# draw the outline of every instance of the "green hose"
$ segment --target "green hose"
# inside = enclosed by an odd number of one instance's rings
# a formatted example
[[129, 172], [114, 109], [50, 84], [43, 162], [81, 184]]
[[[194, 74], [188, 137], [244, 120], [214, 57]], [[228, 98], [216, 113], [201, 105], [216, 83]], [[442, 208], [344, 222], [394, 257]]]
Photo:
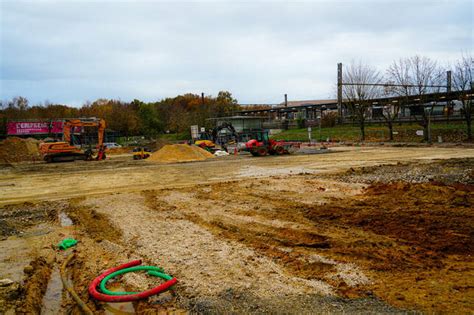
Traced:
[[156, 271], [149, 271], [148, 274], [152, 276], [159, 277], [168, 281], [172, 279], [173, 279], [173, 277], [167, 274]]
[[132, 267], [119, 270], [106, 276], [100, 283], [100, 289], [104, 294], [111, 295], [124, 295], [137, 294], [137, 292], [123, 292], [125, 291], [117, 292], [108, 290], [106, 287], [107, 282], [111, 279], [119, 275], [131, 272], [143, 270], [147, 270], [150, 275], [162, 278], [166, 280], [170, 280], [173, 278], [166, 274], [162, 273], [163, 269], [159, 267], [151, 266], [135, 266], [137, 267]]

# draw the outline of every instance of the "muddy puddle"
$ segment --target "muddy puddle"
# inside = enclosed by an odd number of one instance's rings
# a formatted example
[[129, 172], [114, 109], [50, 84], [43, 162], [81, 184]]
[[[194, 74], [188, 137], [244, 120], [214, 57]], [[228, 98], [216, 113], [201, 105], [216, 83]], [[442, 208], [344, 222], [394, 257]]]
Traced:
[[60, 225], [62, 227], [69, 227], [73, 225], [73, 221], [72, 220], [67, 214], [63, 212], [59, 212], [58, 216]]
[[[104, 303], [105, 314], [110, 315], [116, 315], [135, 314], [135, 309], [132, 302], [123, 302], [119, 303]], [[126, 291], [123, 287], [118, 284], [108, 284], [108, 289], [113, 292]]]
[[59, 269], [56, 266], [52, 271], [47, 287], [46, 291], [43, 297], [42, 302], [41, 315], [51, 314], [58, 314], [61, 310], [63, 286], [60, 275]]
[[17, 232], [16, 234], [8, 237], [0, 241], [0, 279], [5, 278], [12, 279], [13, 281], [20, 282], [24, 276], [23, 268], [34, 258], [35, 254], [34, 248], [41, 238], [49, 234], [54, 231], [54, 226], [48, 223], [39, 223], [37, 226]]
[[21, 286], [24, 293], [23, 301], [12, 302], [10, 295], [0, 294], [0, 315], [15, 306], [18, 313], [55, 314], [62, 313], [63, 293], [63, 287], [60, 275], [59, 266], [55, 266], [54, 259], [55, 253], [54, 249], [58, 239], [63, 238], [60, 229], [74, 225], [72, 219], [62, 210], [68, 205], [64, 203], [50, 204], [43, 203], [35, 204], [27, 203], [0, 208], [0, 279], [6, 278]]

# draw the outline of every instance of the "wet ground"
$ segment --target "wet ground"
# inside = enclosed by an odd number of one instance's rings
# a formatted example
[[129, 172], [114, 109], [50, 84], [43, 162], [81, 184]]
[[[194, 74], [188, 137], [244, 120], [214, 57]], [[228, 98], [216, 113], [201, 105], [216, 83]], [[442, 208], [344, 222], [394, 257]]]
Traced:
[[[64, 273], [79, 295], [95, 313], [185, 313], [189, 311], [207, 313], [319, 313], [324, 312], [387, 313], [411, 310], [429, 312], [468, 313], [473, 309], [473, 205], [474, 200], [473, 185], [474, 151], [460, 148], [436, 150], [432, 148], [338, 148], [327, 154], [261, 158], [233, 157], [207, 162], [165, 165], [134, 161], [128, 156], [116, 157], [103, 163], [20, 164], [0, 172], [0, 279], [10, 279], [0, 283], [0, 313], [79, 313], [79, 309], [64, 289], [60, 280], [60, 267], [66, 256], [74, 250], [75, 256]], [[114, 305], [94, 301], [87, 293], [88, 284], [103, 270], [134, 259], [141, 259], [147, 264], [161, 266], [180, 281], [171, 291], [140, 302]], [[143, 274], [129, 274], [110, 285], [115, 289], [142, 290], [155, 286], [157, 281]], [[77, 246], [64, 252], [53, 248], [65, 237], [73, 237], [79, 241]]]

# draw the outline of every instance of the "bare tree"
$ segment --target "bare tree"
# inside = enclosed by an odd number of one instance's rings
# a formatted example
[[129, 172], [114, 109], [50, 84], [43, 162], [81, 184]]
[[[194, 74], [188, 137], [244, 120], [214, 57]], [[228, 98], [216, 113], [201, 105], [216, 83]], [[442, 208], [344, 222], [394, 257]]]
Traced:
[[400, 108], [398, 105], [388, 104], [384, 104], [382, 110], [382, 116], [383, 116], [389, 130], [389, 140], [392, 141], [394, 140], [393, 133], [393, 125], [395, 120], [398, 116], [399, 114]]
[[[386, 123], [389, 130], [389, 140], [392, 141], [394, 140], [393, 133], [393, 125], [396, 119], [399, 115], [400, 110], [402, 103], [397, 101], [398, 102], [394, 102], [382, 104], [382, 115]], [[396, 95], [394, 86], [389, 84], [395, 84], [392, 82], [388, 82], [386, 87], [384, 85], [384, 96], [391, 96]]]
[[461, 98], [462, 106], [462, 112], [467, 125], [467, 129], [468, 141], [473, 141], [472, 132], [472, 123], [473, 105], [472, 100], [469, 94], [472, 94], [473, 84], [473, 72], [474, 60], [472, 56], [468, 55], [463, 55], [462, 58], [455, 63], [453, 71], [453, 86], [456, 91], [462, 92]]
[[410, 114], [417, 120], [424, 130], [424, 141], [431, 141], [430, 136], [430, 120], [434, 107], [436, 103], [427, 104], [426, 94], [431, 93], [439, 92], [440, 88], [435, 86], [441, 86], [443, 78], [443, 72], [436, 62], [427, 57], [415, 56], [399, 60], [393, 62], [387, 71], [387, 75], [391, 81], [400, 86], [394, 87], [393, 92], [397, 95], [407, 97], [411, 95], [418, 95], [417, 104], [408, 104], [407, 100], [400, 105], [405, 112], [405, 106], [410, 106]]
[[365, 141], [365, 120], [370, 111], [371, 104], [369, 100], [379, 97], [382, 93], [380, 86], [366, 85], [360, 85], [369, 83], [376, 84], [380, 84], [382, 81], [382, 75], [374, 68], [365, 64], [352, 62], [343, 74], [343, 96], [348, 110], [354, 115], [358, 122], [361, 133], [361, 141]]

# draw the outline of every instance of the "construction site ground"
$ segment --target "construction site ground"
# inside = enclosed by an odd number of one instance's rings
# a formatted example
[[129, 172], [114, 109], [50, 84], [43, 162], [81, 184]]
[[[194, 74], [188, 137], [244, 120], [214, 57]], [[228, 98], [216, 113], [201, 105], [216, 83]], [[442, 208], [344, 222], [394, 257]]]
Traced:
[[[76, 255], [66, 270], [67, 276], [79, 295], [95, 313], [231, 313], [395, 313], [408, 311], [462, 313], [471, 313], [474, 308], [474, 148], [400, 147], [374, 147], [335, 147], [322, 154], [252, 157], [248, 155], [223, 157], [200, 162], [164, 164], [132, 160], [130, 154], [116, 155], [105, 161], [95, 162], [78, 161], [71, 163], [18, 163], [0, 169], [0, 313], [40, 313], [79, 314], [80, 310], [63, 288], [59, 277], [61, 264], [73, 250]], [[161, 266], [180, 281], [172, 290], [140, 302], [115, 304], [94, 301], [88, 294], [87, 289], [91, 281], [106, 269], [132, 260], [141, 258], [145, 264]], [[111, 285], [116, 289], [143, 290], [156, 285], [156, 280], [141, 274], [128, 274]], [[80, 241], [74, 249], [59, 251], [52, 246], [67, 237], [72, 237]]]

